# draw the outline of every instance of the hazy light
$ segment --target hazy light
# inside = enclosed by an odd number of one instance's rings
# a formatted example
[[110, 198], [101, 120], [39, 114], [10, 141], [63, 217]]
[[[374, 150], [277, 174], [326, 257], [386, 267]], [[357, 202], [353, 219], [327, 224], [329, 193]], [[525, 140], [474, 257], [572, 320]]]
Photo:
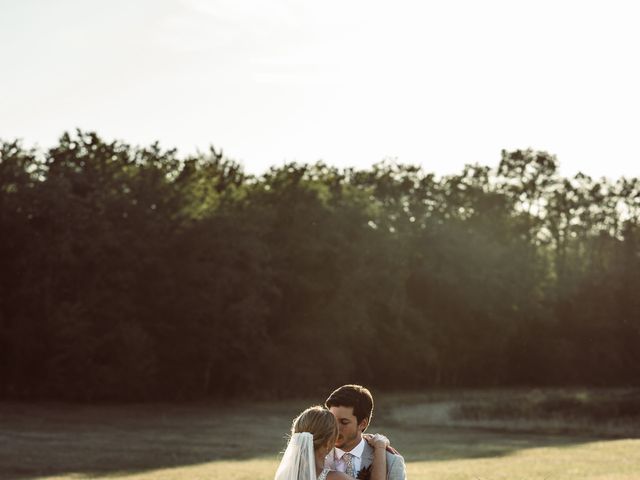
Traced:
[[593, 176], [640, 176], [640, 157], [635, 144], [640, 125], [640, 79], [636, 48], [640, 41], [633, 2], [467, 1], [418, 2], [251, 0], [219, 0], [108, 2], [15, 0], [2, 2], [0, 20], [0, 51], [5, 65], [0, 81], [0, 138], [20, 137], [47, 147], [64, 131], [78, 127], [139, 145], [157, 140], [186, 154], [215, 145], [256, 173], [286, 161], [312, 162], [321, 159], [332, 165], [366, 167], [389, 156], [403, 163], [421, 163], [426, 170], [441, 173], [459, 172], [464, 163], [498, 164], [500, 150], [532, 147], [558, 155], [564, 175], [582, 171]]

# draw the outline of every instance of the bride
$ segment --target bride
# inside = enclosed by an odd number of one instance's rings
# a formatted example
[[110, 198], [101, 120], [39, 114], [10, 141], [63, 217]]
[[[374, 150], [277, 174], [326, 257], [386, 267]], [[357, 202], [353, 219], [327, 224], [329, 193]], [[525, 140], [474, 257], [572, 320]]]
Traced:
[[[333, 448], [338, 435], [338, 427], [337, 420], [331, 412], [319, 406], [315, 406], [307, 409], [293, 420], [290, 439], [275, 476], [275, 480], [352, 480], [352, 478], [344, 473], [323, 468], [325, 457]], [[382, 435], [375, 435], [365, 435], [366, 440], [374, 449], [374, 457], [370, 474], [366, 471], [368, 480], [386, 480], [386, 455], [385, 450], [389, 443], [388, 439]]]

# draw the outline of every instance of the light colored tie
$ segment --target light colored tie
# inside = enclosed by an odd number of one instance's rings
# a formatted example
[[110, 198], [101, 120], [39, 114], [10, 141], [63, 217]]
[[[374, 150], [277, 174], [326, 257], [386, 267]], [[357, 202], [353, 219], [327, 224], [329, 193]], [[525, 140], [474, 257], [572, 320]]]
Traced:
[[353, 455], [349, 453], [345, 453], [342, 457], [345, 463], [346, 467], [345, 473], [351, 477], [355, 478], [356, 476], [354, 465], [354, 455]]

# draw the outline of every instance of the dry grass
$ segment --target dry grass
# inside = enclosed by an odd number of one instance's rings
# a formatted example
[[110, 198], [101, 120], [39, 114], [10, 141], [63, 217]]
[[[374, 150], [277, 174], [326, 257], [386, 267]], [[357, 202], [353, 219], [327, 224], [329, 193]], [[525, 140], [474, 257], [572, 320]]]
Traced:
[[[112, 478], [134, 480], [250, 480], [272, 479], [291, 419], [299, 411], [313, 402], [297, 402], [238, 405], [189, 405], [85, 406], [0, 404], [0, 480]], [[541, 480], [545, 479], [622, 480], [640, 479], [640, 429], [628, 435], [617, 433], [620, 438], [606, 438], [612, 431], [597, 432], [597, 423], [584, 431], [575, 430], [570, 433], [552, 434], [544, 423], [538, 430], [532, 417], [526, 431], [474, 428], [457, 424], [442, 406], [479, 397], [492, 397], [495, 402], [509, 401], [509, 393], [459, 392], [454, 399], [451, 393], [380, 396], [373, 430], [385, 432], [407, 459], [409, 479], [460, 480]]]

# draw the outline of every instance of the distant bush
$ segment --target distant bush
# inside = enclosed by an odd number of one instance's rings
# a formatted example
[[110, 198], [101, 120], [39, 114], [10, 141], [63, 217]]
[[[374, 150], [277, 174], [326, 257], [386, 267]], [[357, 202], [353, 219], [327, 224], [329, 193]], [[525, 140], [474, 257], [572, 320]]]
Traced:
[[451, 418], [458, 420], [484, 420], [543, 419], [548, 418], [605, 420], [624, 417], [640, 417], [640, 391], [636, 390], [626, 391], [610, 391], [605, 395], [599, 394], [595, 389], [592, 394], [587, 391], [552, 391], [543, 394], [538, 391], [533, 394], [511, 397], [490, 397], [477, 400], [466, 401], [456, 405], [451, 410]]

